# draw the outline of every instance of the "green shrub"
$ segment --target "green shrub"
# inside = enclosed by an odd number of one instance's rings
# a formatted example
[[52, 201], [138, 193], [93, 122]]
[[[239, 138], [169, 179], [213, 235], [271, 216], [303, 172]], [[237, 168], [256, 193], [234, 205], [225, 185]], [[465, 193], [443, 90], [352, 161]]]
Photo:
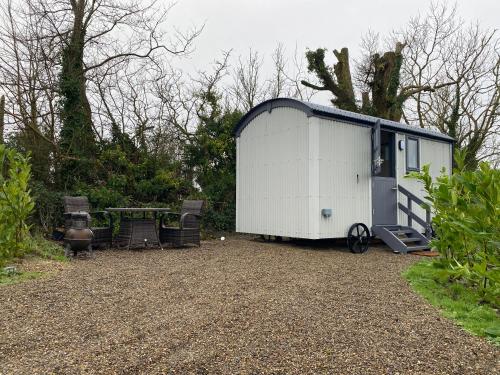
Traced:
[[31, 188], [32, 195], [35, 201], [35, 207], [33, 217], [33, 223], [46, 233], [50, 233], [55, 227], [62, 225], [63, 199], [63, 192], [49, 190], [44, 184], [38, 181], [32, 181]]
[[0, 251], [0, 264], [6, 260], [13, 257], [21, 256], [26, 248], [26, 245], [29, 238], [29, 228], [27, 220], [33, 209], [34, 205], [28, 186], [30, 178], [30, 166], [28, 158], [12, 149], [8, 149], [4, 145], [0, 145]]
[[422, 172], [410, 175], [423, 182], [427, 193], [427, 200], [431, 203], [434, 215], [432, 224], [436, 235], [431, 244], [442, 256], [441, 262], [450, 270], [450, 277], [455, 280], [467, 281], [472, 287], [479, 287], [485, 299], [491, 301], [498, 300], [500, 293], [500, 266], [499, 262], [500, 236], [500, 171], [493, 169], [486, 163], [481, 163], [476, 171], [465, 171], [463, 155], [457, 154], [456, 159], [457, 167], [451, 176], [444, 173], [434, 181], [430, 175], [428, 166], [424, 166]]
[[93, 187], [87, 186], [76, 189], [78, 190], [73, 194], [78, 195], [87, 196], [91, 205], [92, 211], [98, 210], [102, 210], [108, 207], [123, 207], [128, 205], [129, 201], [129, 197], [123, 195], [121, 192], [105, 186], [101, 186]]
[[204, 211], [203, 219], [202, 219], [204, 228], [209, 231], [217, 232], [226, 231], [234, 231], [235, 227], [235, 215], [236, 217], [235, 202], [215, 202], [207, 201], [207, 205]]
[[199, 195], [207, 202], [203, 220], [204, 228], [209, 231], [234, 231], [235, 227], [236, 155], [236, 146], [233, 131], [235, 125], [241, 118], [243, 114], [238, 111], [231, 111], [223, 108], [221, 104], [221, 97], [216, 93], [210, 91], [201, 94], [206, 102], [205, 107], [200, 109], [199, 114], [200, 122], [194, 135], [192, 142], [186, 145], [185, 150], [186, 166], [193, 172], [193, 178], [200, 190]]

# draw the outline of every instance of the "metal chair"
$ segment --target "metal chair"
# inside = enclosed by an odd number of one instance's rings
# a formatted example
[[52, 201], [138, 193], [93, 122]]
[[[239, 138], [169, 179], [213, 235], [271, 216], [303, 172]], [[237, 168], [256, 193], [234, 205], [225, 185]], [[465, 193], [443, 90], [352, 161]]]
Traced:
[[[88, 224], [94, 235], [92, 242], [92, 246], [106, 246], [111, 247], [112, 243], [113, 225], [112, 216], [106, 211], [96, 211], [90, 212], [90, 206], [87, 197], [83, 196], [74, 197], [70, 196], [63, 196], [64, 208], [64, 217], [66, 230], [72, 226], [71, 217], [70, 213], [75, 212], [84, 212], [88, 213], [89, 220]], [[93, 214], [96, 217], [100, 217], [108, 221], [109, 225], [100, 227], [92, 227], [91, 222]]]
[[[204, 202], [201, 200], [184, 200], [180, 213], [169, 212], [161, 216], [159, 231], [160, 244], [170, 244], [175, 247], [181, 247], [189, 244], [200, 246], [200, 220]], [[179, 226], [174, 227], [166, 225], [165, 220], [170, 215], [174, 215], [179, 217]]]

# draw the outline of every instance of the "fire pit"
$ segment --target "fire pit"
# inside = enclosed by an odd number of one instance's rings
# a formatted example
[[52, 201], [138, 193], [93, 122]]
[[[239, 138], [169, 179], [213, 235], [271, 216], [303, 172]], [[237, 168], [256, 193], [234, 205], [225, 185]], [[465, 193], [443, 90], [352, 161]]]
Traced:
[[76, 256], [78, 251], [88, 251], [89, 255], [92, 256], [92, 247], [91, 243], [94, 236], [93, 232], [89, 227], [89, 214], [85, 212], [73, 212], [65, 214], [68, 223], [70, 223], [70, 227], [66, 230], [64, 239], [65, 245], [65, 256], [69, 257], [71, 255]]

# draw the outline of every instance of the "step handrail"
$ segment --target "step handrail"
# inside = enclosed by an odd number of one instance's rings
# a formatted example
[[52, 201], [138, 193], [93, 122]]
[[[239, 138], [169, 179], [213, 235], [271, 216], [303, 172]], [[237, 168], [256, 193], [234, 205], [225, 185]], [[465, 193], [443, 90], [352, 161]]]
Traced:
[[[425, 233], [428, 240], [432, 236], [431, 219], [431, 213], [430, 209], [426, 203], [418, 197], [412, 193], [402, 186], [398, 184], [398, 191], [407, 197], [407, 206], [406, 206], [400, 202], [398, 204], [399, 209], [407, 215], [408, 225], [411, 228], [413, 220], [425, 228]], [[417, 215], [412, 210], [412, 202], [414, 202], [420, 206], [425, 209], [426, 213], [425, 221]]]

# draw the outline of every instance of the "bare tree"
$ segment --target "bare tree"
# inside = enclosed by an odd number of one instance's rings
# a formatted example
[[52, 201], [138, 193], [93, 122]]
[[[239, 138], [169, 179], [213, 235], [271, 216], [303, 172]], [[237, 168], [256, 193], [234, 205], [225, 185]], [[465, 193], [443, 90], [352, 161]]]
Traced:
[[[28, 149], [34, 154], [39, 144], [45, 148], [43, 154], [48, 155], [47, 146], [52, 151], [51, 158], [74, 160], [72, 148], [84, 144], [82, 135], [96, 136], [102, 141], [110, 132], [110, 125], [119, 122], [123, 131], [126, 125], [122, 120], [134, 121], [138, 129], [129, 129], [142, 142], [150, 129], [149, 118], [144, 117], [145, 107], [152, 107], [146, 94], [153, 86], [144, 87], [150, 80], [140, 81], [141, 85], [131, 85], [126, 87], [124, 83], [114, 87], [132, 101], [123, 101], [121, 119], [119, 112], [113, 112], [110, 103], [116, 97], [109, 97], [109, 88], [119, 82], [132, 83], [139, 70], [146, 72], [163, 63], [167, 56], [188, 54], [193, 41], [202, 29], [196, 28], [183, 33], [167, 27], [166, 21], [171, 5], [165, 7], [161, 2], [153, 0], [147, 2], [130, 0], [125, 1], [111, 0], [28, 0], [21, 6], [15, 8], [10, 0], [3, 1], [0, 30], [0, 83], [6, 94], [6, 122], [9, 132], [16, 131], [29, 136]], [[61, 149], [61, 119], [70, 118], [72, 124], [79, 112], [84, 133], [70, 132], [65, 149]], [[74, 108], [66, 108], [68, 102], [60, 99], [67, 97], [64, 91], [78, 82], [74, 93], [81, 98]], [[59, 108], [67, 109], [60, 114]], [[44, 163], [49, 168], [49, 163], [46, 159]], [[107, 101], [100, 100], [107, 95]]]
[[439, 87], [435, 90], [416, 92], [405, 104], [404, 117], [407, 122], [420, 126], [434, 128], [457, 139], [457, 146], [466, 151], [466, 163], [468, 167], [475, 168], [480, 160], [494, 160], [499, 158], [498, 140], [500, 127], [499, 114], [500, 79], [499, 74], [500, 66], [499, 41], [497, 31], [482, 30], [477, 24], [468, 26], [457, 16], [455, 7], [449, 9], [445, 3], [432, 5], [427, 15], [411, 19], [408, 27], [398, 33], [397, 38], [404, 37], [408, 45], [403, 67], [403, 80], [409, 85], [419, 85], [423, 82], [447, 81], [453, 84]]
[[[393, 33], [392, 40], [404, 40], [406, 45], [402, 68], [401, 81], [410, 87], [416, 86], [429, 85], [433, 82], [437, 82], [450, 79], [444, 74], [444, 66], [446, 58], [444, 54], [447, 42], [457, 29], [456, 14], [456, 7], [448, 9], [445, 3], [439, 4], [431, 3], [429, 13], [411, 18], [408, 24], [402, 31]], [[423, 116], [425, 110], [422, 106], [422, 98], [426, 97], [430, 91], [418, 91], [411, 96], [415, 101], [418, 118], [418, 126], [424, 127]]]
[[233, 73], [233, 78], [234, 82], [231, 88], [234, 96], [236, 108], [237, 107], [247, 111], [266, 98], [267, 94], [267, 89], [265, 85], [262, 81], [262, 76], [261, 71], [263, 63], [263, 59], [259, 56], [258, 52], [256, 52], [249, 50], [248, 58], [244, 61], [240, 55], [238, 63]]
[[3, 89], [5, 94], [5, 129], [9, 137], [16, 133], [15, 141], [19, 147], [31, 152], [32, 156], [33, 172], [36, 177], [43, 181], [50, 179], [50, 161], [57, 152], [56, 127], [58, 122], [57, 109], [57, 52], [58, 46], [55, 40], [50, 38], [44, 39], [40, 37], [44, 27], [37, 17], [33, 14], [30, 2], [23, 7], [15, 7], [13, 1], [7, 0], [2, 3], [0, 17], [0, 85]]
[[[368, 32], [362, 36], [360, 46], [361, 54], [359, 59], [355, 61], [355, 69], [353, 73], [353, 85], [361, 92], [369, 92], [371, 89], [369, 82], [374, 73], [374, 67], [372, 63], [372, 57], [380, 51], [380, 35], [372, 30], [368, 30]], [[395, 42], [386, 47], [388, 50]]]
[[292, 57], [292, 67], [285, 71], [285, 75], [289, 82], [288, 95], [290, 97], [305, 101], [310, 101], [317, 93], [317, 91], [313, 89], [302, 84], [301, 82], [306, 79], [308, 75], [305, 66], [306, 66], [303, 53], [299, 53], [297, 46], [295, 47], [294, 53]]
[[166, 75], [157, 80], [155, 87], [155, 94], [159, 99], [163, 107], [162, 120], [162, 130], [165, 134], [169, 133], [176, 138], [179, 145], [189, 141], [196, 127], [196, 106], [197, 100], [194, 87], [191, 78], [187, 83], [183, 73], [176, 70], [174, 74]]
[[279, 43], [274, 50], [272, 54], [273, 68], [273, 75], [269, 81], [269, 90], [268, 88], [269, 93], [272, 98], [276, 98], [288, 95], [287, 89], [289, 85], [288, 78], [286, 74], [287, 61], [284, 53], [285, 53], [283, 44]]
[[[208, 71], [199, 71], [195, 77], [189, 77], [189, 83], [182, 80], [182, 74], [178, 73], [177, 79], [173, 80], [167, 79], [163, 81], [159, 81], [157, 95], [160, 97], [165, 108], [163, 123], [173, 127], [173, 134], [178, 133], [178, 139], [182, 142], [192, 142], [200, 118], [205, 115], [205, 112], [210, 95], [223, 95], [222, 93], [228, 91], [219, 89], [223, 79], [229, 75], [229, 62], [231, 51], [226, 51], [222, 53], [221, 58], [213, 62], [211, 69]], [[226, 94], [226, 97], [221, 97], [226, 104], [233, 98], [230, 98], [231, 94]]]
[[304, 70], [304, 62], [303, 55], [298, 53], [297, 47], [291, 61], [287, 57], [285, 48], [283, 44], [279, 43], [275, 48], [271, 56], [273, 68], [270, 78], [268, 80], [268, 88], [264, 91], [266, 94], [266, 98], [289, 97], [301, 100], [310, 100], [315, 93], [315, 91], [305, 86], [300, 83], [302, 79], [306, 78], [306, 74]]

